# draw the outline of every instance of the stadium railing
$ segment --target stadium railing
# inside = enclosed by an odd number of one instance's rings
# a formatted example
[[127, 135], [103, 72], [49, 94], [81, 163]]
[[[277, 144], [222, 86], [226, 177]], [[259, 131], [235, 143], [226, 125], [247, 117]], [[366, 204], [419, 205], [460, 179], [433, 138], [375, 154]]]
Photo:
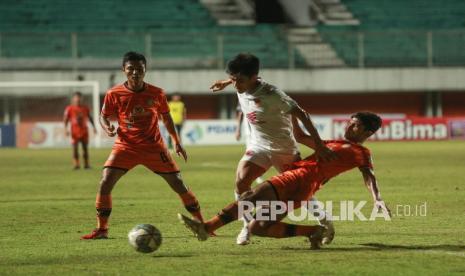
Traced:
[[[299, 52], [297, 45], [287, 42], [283, 34], [275, 32], [244, 32], [240, 31], [227, 33], [217, 32], [188, 32], [184, 33], [164, 31], [147, 33], [49, 33], [45, 34], [33, 33], [0, 33], [0, 69], [64, 69], [68, 68], [97, 69], [114, 68], [119, 65], [122, 54], [130, 49], [142, 52], [153, 62], [151, 67], [168, 69], [217, 68], [224, 69], [225, 61], [239, 52], [250, 52], [260, 56], [263, 68], [310, 68], [313, 62], [304, 59], [305, 53]], [[332, 48], [347, 67], [421, 67], [444, 66], [465, 66], [465, 52], [463, 48], [465, 41], [465, 30], [415, 31], [387, 31], [383, 32], [365, 31], [343, 31], [321, 30], [320, 34], [324, 42]], [[332, 59], [316, 52], [310, 56], [319, 59]]]

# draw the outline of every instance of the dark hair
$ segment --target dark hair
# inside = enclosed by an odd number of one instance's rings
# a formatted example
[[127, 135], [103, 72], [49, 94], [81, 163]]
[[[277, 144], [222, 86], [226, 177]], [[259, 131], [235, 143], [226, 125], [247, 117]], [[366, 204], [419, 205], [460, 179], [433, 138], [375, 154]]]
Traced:
[[251, 54], [247, 53], [241, 53], [237, 55], [234, 58], [228, 62], [226, 72], [229, 74], [237, 74], [244, 75], [248, 77], [250, 77], [254, 75], [258, 75], [260, 63], [259, 59], [255, 56]]
[[122, 65], [124, 68], [125, 63], [129, 61], [142, 61], [145, 66], [146, 64], [146, 59], [144, 55], [133, 51], [132, 51], [125, 53], [125, 54], [123, 58]]
[[377, 114], [370, 112], [357, 112], [350, 117], [359, 119], [362, 123], [365, 129], [366, 130], [370, 131], [375, 132], [380, 128], [382, 124], [382, 120]]
[[82, 97], [82, 93], [80, 91], [76, 91], [73, 95], [73, 96], [77, 96]]

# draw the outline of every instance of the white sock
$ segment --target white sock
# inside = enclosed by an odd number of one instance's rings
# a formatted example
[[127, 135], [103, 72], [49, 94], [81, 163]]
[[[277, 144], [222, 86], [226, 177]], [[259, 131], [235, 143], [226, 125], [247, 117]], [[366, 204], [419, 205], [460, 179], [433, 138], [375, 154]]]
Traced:
[[[243, 222], [243, 227], [246, 228], [247, 228], [249, 221], [247, 221], [245, 217], [241, 217], [239, 218], [238, 219], [238, 220], [242, 220]], [[236, 191], [234, 193], [236, 202], [238, 199], [239, 201], [240, 195], [240, 193], [239, 195]]]
[[235, 190], [234, 193], [235, 199], [236, 201], [239, 200], [240, 196], [240, 194], [238, 194]]

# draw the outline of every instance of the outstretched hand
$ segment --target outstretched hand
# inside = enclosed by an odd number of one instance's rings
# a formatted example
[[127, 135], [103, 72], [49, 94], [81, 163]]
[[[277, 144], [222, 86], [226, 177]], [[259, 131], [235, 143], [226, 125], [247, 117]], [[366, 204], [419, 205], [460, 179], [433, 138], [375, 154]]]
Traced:
[[106, 127], [105, 125], [104, 129], [106, 133], [109, 137], [114, 137], [116, 134], [116, 129], [113, 124], [110, 124], [110, 125]]
[[213, 93], [214, 92], [220, 91], [227, 87], [228, 85], [232, 83], [230, 79], [226, 80], [219, 80], [215, 82], [210, 86], [210, 91], [211, 89]]
[[176, 154], [184, 159], [185, 162], [187, 162], [187, 154], [185, 150], [182, 146], [181, 144], [177, 143], [175, 146]]

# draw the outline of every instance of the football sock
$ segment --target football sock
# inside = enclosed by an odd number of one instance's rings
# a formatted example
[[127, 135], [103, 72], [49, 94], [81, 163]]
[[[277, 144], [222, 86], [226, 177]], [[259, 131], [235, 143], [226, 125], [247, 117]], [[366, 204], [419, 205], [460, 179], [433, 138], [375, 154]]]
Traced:
[[111, 194], [105, 195], [97, 194], [96, 200], [97, 220], [97, 228], [102, 229], [108, 229], [108, 222], [112, 209], [112, 199]]
[[182, 194], [179, 194], [180, 197], [186, 210], [194, 217], [202, 222], [203, 222], [203, 216], [202, 216], [199, 203], [194, 194], [192, 191], [188, 191]]
[[225, 208], [221, 211], [215, 216], [204, 224], [207, 231], [208, 232], [213, 232], [217, 229], [229, 223], [238, 219], [238, 202], [236, 201], [232, 203]]
[[80, 167], [80, 163], [79, 158], [73, 158], [75, 168], [76, 167]]
[[[243, 220], [243, 227], [246, 228], [247, 228], [249, 222], [250, 222], [245, 216], [238, 219]], [[238, 201], [240, 197], [240, 194], [235, 191], [234, 193], [236, 201]]]

